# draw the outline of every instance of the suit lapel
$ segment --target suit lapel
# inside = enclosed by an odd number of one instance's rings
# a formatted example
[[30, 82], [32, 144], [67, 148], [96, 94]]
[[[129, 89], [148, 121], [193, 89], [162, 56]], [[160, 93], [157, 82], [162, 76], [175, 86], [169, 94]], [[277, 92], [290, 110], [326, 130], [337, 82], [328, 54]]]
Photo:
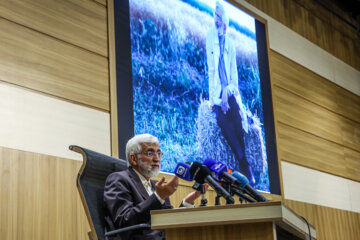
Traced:
[[130, 167], [129, 168], [129, 175], [134, 184], [137, 188], [138, 191], [145, 201], [148, 197], [149, 199], [149, 196], [145, 188], [136, 172]]
[[150, 179], [151, 187], [152, 185], [152, 189], [155, 193], [155, 189], [156, 181]]

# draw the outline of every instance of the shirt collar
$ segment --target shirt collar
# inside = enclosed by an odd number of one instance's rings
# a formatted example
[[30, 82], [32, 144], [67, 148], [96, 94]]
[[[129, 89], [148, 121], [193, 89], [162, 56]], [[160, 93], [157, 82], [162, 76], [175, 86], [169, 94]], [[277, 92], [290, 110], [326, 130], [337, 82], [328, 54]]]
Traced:
[[146, 186], [146, 184], [150, 184], [151, 187], [150, 179], [148, 180], [146, 180], [144, 176], [135, 169], [133, 167], [133, 169], [135, 172], [139, 177], [143, 185]]

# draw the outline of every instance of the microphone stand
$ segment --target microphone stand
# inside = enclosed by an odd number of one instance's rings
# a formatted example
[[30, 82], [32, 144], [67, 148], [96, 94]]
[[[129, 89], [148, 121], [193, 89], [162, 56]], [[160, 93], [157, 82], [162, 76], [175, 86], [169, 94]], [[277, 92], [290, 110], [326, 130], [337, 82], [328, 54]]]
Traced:
[[245, 199], [245, 203], [249, 202], [250, 203], [256, 202], [255, 200], [249, 197], [243, 193], [242, 192], [241, 190], [236, 189], [236, 187], [231, 185], [230, 183], [223, 181], [222, 180], [222, 185], [226, 188], [227, 188], [229, 193], [233, 196], [236, 194], [239, 198], [240, 203], [242, 204]]
[[[217, 206], [221, 205], [220, 202], [220, 198], [224, 196], [223, 195], [218, 193], [217, 192], [217, 196], [215, 198], [215, 205]], [[234, 201], [233, 200], [231, 201], [227, 199], [226, 200], [226, 205], [233, 204], [234, 204]]]
[[220, 205], [220, 199], [221, 195], [218, 194], [215, 198], [215, 205], [218, 206]]
[[[220, 206], [221, 205], [220, 202], [220, 198], [223, 197], [225, 198], [226, 202], [227, 205], [232, 204], [234, 204], [234, 200], [233, 199], [229, 199], [225, 197], [224, 196], [221, 192], [214, 188], [214, 189], [217, 194], [217, 196], [215, 198], [215, 204], [216, 206]], [[223, 187], [226, 189], [226, 186]], [[233, 195], [232, 193], [232, 195], [230, 194], [232, 197]], [[230, 193], [229, 190], [228, 192]]]
[[200, 192], [201, 196], [201, 202], [200, 207], [206, 206], [207, 202], [208, 202], [206, 198], [205, 197], [205, 189], [204, 185], [196, 182], [195, 183], [192, 187], [194, 189]]
[[247, 202], [251, 203], [256, 202], [255, 200], [249, 197], [237, 190], [232, 190], [235, 192], [233, 193], [239, 196], [239, 202], [240, 200], [241, 204], [244, 199], [246, 203]]

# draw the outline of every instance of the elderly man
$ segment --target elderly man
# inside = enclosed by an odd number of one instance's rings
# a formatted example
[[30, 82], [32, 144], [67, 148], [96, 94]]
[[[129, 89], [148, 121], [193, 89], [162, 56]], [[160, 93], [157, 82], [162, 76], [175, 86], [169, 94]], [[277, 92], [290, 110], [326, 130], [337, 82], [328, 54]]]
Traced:
[[[164, 176], [157, 183], [149, 178], [157, 176], [160, 170], [160, 165], [162, 153], [159, 146], [159, 142], [157, 138], [149, 134], [137, 135], [130, 139], [126, 145], [126, 157], [130, 165], [127, 170], [110, 174], [106, 180], [104, 192], [105, 220], [107, 230], [111, 231], [116, 229], [141, 223], [150, 223], [150, 210], [173, 208], [172, 207], [168, 198], [176, 191], [178, 184], [178, 177], [174, 176], [166, 184]], [[125, 232], [121, 236], [122, 240], [129, 239], [165, 239], [165, 233], [157, 230], [146, 229], [144, 230], [137, 230]], [[193, 207], [195, 199], [199, 197], [200, 193], [196, 191], [186, 196], [180, 206], [187, 207]], [[118, 238], [108, 238], [112, 240]]]
[[248, 132], [248, 126], [247, 117], [242, 102], [238, 86], [238, 76], [236, 60], [236, 52], [232, 42], [227, 35], [227, 31], [229, 23], [229, 19], [226, 14], [223, 4], [217, 0], [214, 15], [214, 26], [208, 31], [206, 39], [206, 45], [209, 85], [209, 97], [210, 107], [216, 114], [217, 122], [225, 139], [226, 139], [239, 163], [240, 171], [248, 177], [251, 183], [254, 183], [254, 178], [245, 154], [244, 135], [244, 131]]

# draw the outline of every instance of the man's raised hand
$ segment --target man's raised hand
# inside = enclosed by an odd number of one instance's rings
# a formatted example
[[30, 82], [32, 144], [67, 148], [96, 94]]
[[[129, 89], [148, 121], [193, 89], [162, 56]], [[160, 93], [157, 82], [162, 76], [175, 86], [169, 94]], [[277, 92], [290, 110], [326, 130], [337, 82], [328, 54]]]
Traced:
[[162, 177], [159, 182], [156, 183], [155, 188], [156, 192], [161, 199], [164, 199], [172, 195], [176, 190], [178, 186], [179, 182], [179, 180], [177, 176], [175, 176], [169, 180], [171, 181], [166, 182], [168, 183], [164, 183], [165, 179], [165, 177]]

